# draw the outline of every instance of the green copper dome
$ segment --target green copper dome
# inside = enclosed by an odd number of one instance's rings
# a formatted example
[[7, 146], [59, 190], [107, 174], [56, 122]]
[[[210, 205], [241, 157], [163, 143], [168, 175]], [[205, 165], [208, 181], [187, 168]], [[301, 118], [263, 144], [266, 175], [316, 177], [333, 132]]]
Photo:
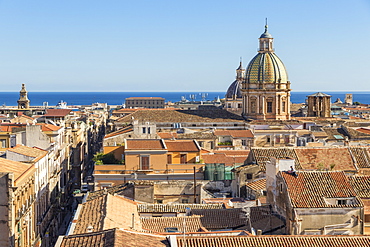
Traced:
[[283, 63], [275, 53], [271, 52], [264, 53], [259, 53], [251, 60], [246, 69], [246, 83], [288, 83], [288, 75], [285, 67]]

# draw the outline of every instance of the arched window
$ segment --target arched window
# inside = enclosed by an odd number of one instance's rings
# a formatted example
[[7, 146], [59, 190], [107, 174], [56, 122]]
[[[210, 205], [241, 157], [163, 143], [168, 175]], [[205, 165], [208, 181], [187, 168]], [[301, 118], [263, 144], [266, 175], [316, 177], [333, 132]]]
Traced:
[[251, 114], [252, 113], [256, 113], [257, 103], [257, 99], [254, 97], [255, 98], [251, 98], [250, 103]]
[[271, 98], [267, 98], [266, 102], [267, 110], [266, 108], [267, 112], [268, 113], [272, 113], [273, 111], [273, 98], [269, 97]]

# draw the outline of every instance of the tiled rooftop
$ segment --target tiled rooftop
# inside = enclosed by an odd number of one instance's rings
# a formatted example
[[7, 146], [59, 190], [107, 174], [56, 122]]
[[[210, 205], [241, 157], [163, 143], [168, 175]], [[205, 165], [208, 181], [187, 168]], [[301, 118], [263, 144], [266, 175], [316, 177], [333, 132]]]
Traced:
[[158, 136], [163, 139], [176, 139], [178, 135], [177, 134], [176, 132], [157, 132]]
[[245, 156], [229, 156], [224, 153], [215, 153], [211, 154], [206, 154], [202, 155], [202, 159], [203, 159], [205, 164], [224, 163], [222, 164], [229, 165], [229, 166], [234, 164], [235, 163], [244, 163], [247, 157]]
[[43, 116], [50, 117], [64, 117], [70, 113], [72, 111], [69, 109], [47, 109], [45, 115]]
[[370, 198], [370, 176], [367, 176], [355, 175], [353, 176], [349, 176], [349, 181], [352, 186], [357, 194], [360, 198]]
[[245, 185], [253, 190], [258, 191], [262, 190], [266, 190], [266, 179], [264, 178], [265, 179], [261, 179], [251, 182], [250, 182]]
[[26, 156], [35, 158], [34, 161], [36, 161], [41, 158], [45, 156], [48, 152], [44, 150], [42, 150], [38, 148], [25, 146], [21, 145], [17, 145], [17, 146], [8, 149], [7, 151], [12, 152]]
[[28, 164], [20, 162], [10, 160], [2, 158], [0, 158], [0, 172], [9, 172], [14, 174], [14, 179], [16, 179], [18, 178], [25, 172], [34, 165], [30, 164]]
[[130, 186], [133, 186], [130, 184], [118, 184], [120, 185], [111, 186], [113, 187], [108, 187], [104, 189], [94, 191], [89, 193], [87, 200], [88, 201], [95, 199], [107, 193], [112, 194], [110, 195], [114, 195], [116, 194], [120, 195], [120, 193], [124, 191]]
[[231, 208], [233, 209], [197, 209], [191, 210], [191, 214], [194, 215], [201, 216], [200, 220], [203, 226], [208, 230], [213, 229], [227, 229], [231, 228], [233, 229], [244, 226], [246, 224], [246, 220], [242, 217], [243, 213], [240, 208], [235, 208], [237, 209]]
[[161, 139], [127, 139], [126, 142], [125, 150], [165, 150], [165, 148]]
[[139, 204], [138, 207], [138, 212], [142, 213], [146, 213], [153, 212], [160, 213], [177, 212], [184, 213], [186, 212], [186, 208], [195, 209], [221, 209], [223, 208], [223, 204]]
[[45, 124], [39, 123], [36, 125], [41, 125], [41, 130], [44, 131], [56, 131], [62, 128], [61, 126], [58, 126], [50, 124]]
[[149, 234], [142, 233], [138, 232], [121, 230], [115, 229], [111, 229], [107, 230], [95, 232], [65, 236], [60, 246], [61, 247], [76, 247], [80, 246], [87, 247], [120, 247], [124, 246], [141, 247], [162, 247], [169, 246], [168, 242], [164, 236]]
[[[141, 226], [138, 215], [137, 211], [136, 202], [124, 198], [119, 196], [114, 196], [110, 194], [106, 194], [89, 201], [82, 204], [82, 209], [78, 217], [76, 225], [73, 233], [76, 234], [86, 233], [89, 226], [93, 227], [93, 231], [100, 231], [112, 228], [118, 227], [124, 229], [131, 229], [132, 227], [136, 230], [141, 230]], [[134, 227], [132, 224], [132, 214], [134, 214]]]
[[133, 116], [135, 120], [144, 121], [148, 121], [160, 123], [186, 123], [190, 122], [194, 123], [215, 122], [244, 122], [244, 119], [242, 117], [224, 110], [218, 109], [220, 110], [170, 110], [157, 109], [153, 110], [140, 110], [128, 115], [121, 118], [116, 121], [122, 122], [126, 122], [130, 123]]
[[196, 145], [195, 141], [191, 140], [166, 140], [164, 141], [168, 152], [199, 152], [200, 150], [198, 146]]
[[317, 169], [321, 166], [321, 168], [325, 169], [334, 170], [347, 170], [356, 171], [357, 169], [355, 166], [348, 148], [341, 148], [332, 147], [328, 148], [295, 148], [296, 153], [300, 164], [303, 169]]
[[[159, 217], [145, 218], [141, 218], [142, 228], [154, 232], [160, 233], [164, 233], [166, 232], [166, 228], [177, 228], [179, 232], [184, 232], [184, 224], [185, 226], [185, 232], [196, 232], [203, 231], [203, 226], [200, 220], [200, 216], [185, 216], [181, 217]], [[185, 220], [185, 225], [184, 223]]]
[[[298, 176], [294, 176], [283, 172], [279, 173], [285, 181], [293, 207], [300, 208], [326, 208], [349, 207], [363, 207], [361, 200], [357, 197], [355, 192], [344, 172], [334, 171], [303, 171], [301, 172], [297, 172]], [[325, 200], [325, 198], [335, 198], [339, 199], [344, 198], [354, 198], [354, 203], [349, 205], [344, 205], [328, 204]]]
[[266, 162], [270, 162], [271, 158], [272, 157], [278, 159], [286, 159], [287, 157], [295, 159], [295, 165], [296, 169], [301, 169], [300, 161], [297, 156], [293, 148], [267, 148], [253, 147], [255, 148], [251, 148], [251, 152], [258, 165], [260, 166], [261, 170], [265, 170], [266, 168], [265, 169]]
[[356, 163], [357, 167], [362, 168], [370, 168], [370, 161], [369, 148], [367, 147], [349, 147], [351, 153]]
[[215, 130], [214, 133], [217, 136], [232, 136], [234, 138], [253, 138], [254, 136], [251, 130]]
[[278, 235], [274, 236], [218, 236], [217, 238], [213, 236], [200, 237], [190, 236], [185, 238], [186, 244], [184, 244], [184, 238], [180, 237], [177, 238], [177, 246], [180, 247], [230, 247], [298, 247], [349, 247], [370, 246], [370, 236], [315, 236], [303, 235], [295, 236]]

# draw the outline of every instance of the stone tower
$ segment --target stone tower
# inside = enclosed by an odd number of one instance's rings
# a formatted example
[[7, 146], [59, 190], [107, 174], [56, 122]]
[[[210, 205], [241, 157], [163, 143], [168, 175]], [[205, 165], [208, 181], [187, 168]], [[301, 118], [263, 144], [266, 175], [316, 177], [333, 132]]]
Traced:
[[346, 104], [353, 105], [353, 95], [351, 94], [347, 94], [346, 93], [345, 98], [344, 100]]
[[27, 96], [27, 92], [25, 86], [25, 84], [22, 84], [22, 88], [20, 92], [20, 97], [18, 101], [17, 100], [18, 105], [18, 109], [29, 109], [30, 101]]
[[310, 117], [331, 117], [331, 96], [327, 94], [319, 92], [308, 96], [307, 95], [308, 99], [307, 101], [308, 105], [307, 116]]
[[243, 110], [242, 114], [246, 119], [269, 120], [290, 120], [290, 83], [286, 69], [279, 57], [275, 54], [273, 46], [273, 39], [272, 35], [268, 33], [268, 27], [266, 23], [265, 32], [259, 37], [259, 50], [257, 55], [251, 60], [246, 69], [246, 73], [245, 78], [242, 84]]

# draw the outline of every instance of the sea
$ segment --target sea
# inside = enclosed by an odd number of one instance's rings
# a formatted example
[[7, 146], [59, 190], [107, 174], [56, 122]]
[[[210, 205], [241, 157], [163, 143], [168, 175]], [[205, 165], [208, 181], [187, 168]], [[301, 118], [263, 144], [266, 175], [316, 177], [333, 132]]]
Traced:
[[[67, 102], [66, 103], [71, 106], [76, 105], [90, 105], [93, 103], [106, 103], [109, 105], [121, 105], [125, 103], [125, 98], [132, 97], [164, 97], [166, 102], [177, 102], [183, 99], [191, 101], [201, 101], [214, 100], [219, 97], [221, 99], [225, 97], [225, 92], [29, 92], [28, 96], [31, 106], [41, 106], [45, 104], [46, 101], [49, 106], [55, 106], [61, 101]], [[332, 96], [331, 101], [333, 102], [338, 98], [344, 102], [345, 93], [353, 93], [353, 102], [359, 102], [363, 104], [370, 104], [370, 92], [324, 92]], [[16, 106], [19, 98], [19, 92], [0, 92], [0, 106]], [[306, 96], [317, 92], [291, 92], [291, 103], [304, 103], [307, 98]]]

